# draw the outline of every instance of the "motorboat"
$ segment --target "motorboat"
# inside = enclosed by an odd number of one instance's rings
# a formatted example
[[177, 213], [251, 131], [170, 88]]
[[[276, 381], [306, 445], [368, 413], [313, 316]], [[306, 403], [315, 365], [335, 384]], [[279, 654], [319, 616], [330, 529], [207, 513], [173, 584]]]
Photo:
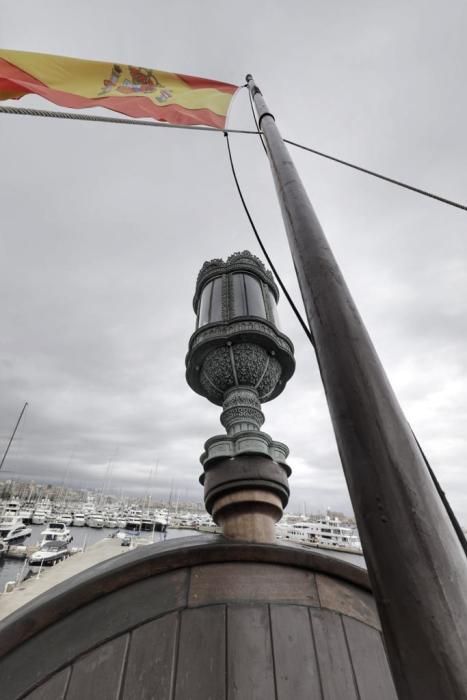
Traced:
[[104, 527], [114, 529], [118, 527], [117, 520], [113, 516], [109, 515], [106, 515], [104, 519]]
[[156, 531], [156, 523], [154, 517], [149, 514], [144, 514], [141, 520], [141, 530], [147, 532], [152, 532]]
[[38, 502], [34, 510], [32, 518], [32, 524], [43, 524], [48, 521], [52, 519], [52, 505], [49, 499], [45, 498]]
[[19, 513], [21, 509], [21, 503], [16, 499], [12, 499], [14, 500], [8, 501], [4, 508], [3, 512], [2, 517], [10, 516], [14, 516], [19, 517]]
[[86, 523], [89, 527], [94, 528], [100, 529], [104, 527], [104, 517], [99, 513], [94, 513], [89, 515], [86, 521]]
[[126, 528], [128, 530], [141, 530], [142, 522], [142, 510], [130, 510], [127, 515], [127, 519]]
[[30, 566], [49, 565], [54, 565], [66, 558], [70, 555], [67, 542], [59, 540], [50, 540], [42, 543], [40, 549], [30, 556], [29, 561]]
[[72, 522], [73, 526], [78, 527], [82, 527], [86, 525], [86, 519], [84, 513], [79, 513], [75, 512], [73, 515], [73, 520]]
[[333, 518], [328, 515], [315, 521], [297, 522], [290, 524], [285, 523], [277, 527], [278, 536], [310, 545], [349, 550], [358, 553], [362, 553], [362, 549], [359, 537], [357, 533], [356, 528], [346, 525], [337, 517]]
[[64, 512], [62, 513], [58, 513], [55, 517], [56, 522], [63, 523], [67, 526], [68, 526], [72, 525], [73, 521], [73, 516], [69, 513]]
[[154, 529], [155, 532], [162, 532], [162, 533], [166, 532], [168, 524], [167, 520], [163, 520], [162, 518], [156, 517], [154, 521], [155, 526]]
[[37, 524], [41, 525], [45, 523], [47, 518], [47, 512], [39, 508], [36, 508], [33, 513], [32, 518], [32, 524]]
[[41, 532], [43, 538], [41, 543], [41, 547], [45, 542], [52, 541], [60, 541], [68, 543], [72, 541], [73, 537], [70, 530], [64, 523], [60, 522], [51, 522], [45, 530]]
[[33, 514], [34, 510], [34, 506], [26, 502], [19, 510], [18, 517], [22, 520], [24, 524], [29, 525], [32, 523]]
[[11, 544], [21, 542], [32, 534], [32, 529], [24, 524], [22, 520], [17, 515], [5, 515], [0, 523], [0, 539], [5, 543]]

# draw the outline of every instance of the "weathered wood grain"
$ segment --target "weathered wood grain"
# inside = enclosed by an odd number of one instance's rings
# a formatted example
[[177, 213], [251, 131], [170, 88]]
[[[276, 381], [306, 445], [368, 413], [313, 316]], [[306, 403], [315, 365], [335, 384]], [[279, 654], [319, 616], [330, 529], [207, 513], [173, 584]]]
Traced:
[[[10, 652], [0, 658], [0, 700], [17, 700], [29, 692], [32, 700], [60, 700], [62, 669], [74, 663], [73, 673], [69, 676], [71, 694], [81, 673], [89, 683], [93, 673], [105, 679], [106, 663], [95, 663], [107, 646], [131, 635], [125, 665], [113, 663], [115, 673], [123, 672], [119, 700], [150, 698], [177, 700], [290, 700], [333, 700], [353, 700], [358, 696], [340, 615], [319, 608], [320, 600], [324, 605], [375, 625], [364, 589], [367, 585], [366, 573], [338, 560], [294, 546], [235, 543], [216, 537], [202, 537], [176, 544], [148, 546], [144, 555], [122, 556], [126, 564], [98, 565], [98, 571], [49, 593], [44, 600], [12, 616], [0, 635]], [[363, 630], [368, 629], [372, 640], [376, 629], [362, 625]], [[356, 670], [359, 662], [358, 650], [353, 662]], [[313, 624], [306, 620], [309, 608]]]
[[120, 690], [129, 639], [129, 635], [123, 635], [95, 649], [77, 661], [72, 667], [71, 676], [65, 700], [117, 700]]
[[394, 686], [382, 640], [381, 633], [355, 620], [343, 617], [343, 622], [358, 689], [361, 700], [397, 700], [397, 694]]
[[259, 601], [274, 602], [279, 601], [307, 605], [318, 605], [318, 598], [314, 573], [302, 569], [270, 564], [240, 562], [234, 563], [215, 564], [193, 567], [192, 571], [189, 594], [189, 606], [195, 606], [218, 603], [238, 602], [242, 601], [251, 602]]
[[368, 575], [364, 569], [314, 550], [289, 543], [270, 545], [228, 541], [220, 535], [201, 535], [196, 537], [183, 538], [141, 547], [95, 566], [59, 584], [46, 593], [42, 594], [0, 622], [0, 659], [26, 640], [52, 624], [100, 597], [106, 596], [139, 580], [177, 569], [203, 564], [238, 561], [279, 564], [327, 574], [352, 582], [370, 591]]
[[270, 610], [277, 695], [277, 700], [321, 700], [321, 689], [309, 615], [307, 607], [293, 606], [271, 605]]
[[[69, 667], [52, 676], [51, 678], [29, 694], [28, 694], [24, 700], [63, 700], [71, 671], [71, 667]], [[2, 695], [3, 700], [7, 700], [6, 696]]]
[[273, 656], [272, 652], [268, 605], [251, 606], [247, 605], [229, 605], [227, 609], [228, 681], [228, 700], [256, 700], [263, 699], [272, 700], [276, 699]]
[[175, 700], [225, 700], [225, 660], [226, 656], [225, 641], [225, 607], [220, 605], [210, 607], [184, 610], [181, 615], [180, 636], [176, 674]]
[[371, 594], [351, 584], [329, 576], [321, 574], [316, 574], [316, 581], [321, 607], [335, 611], [354, 618], [374, 627], [381, 631], [381, 626], [378, 615], [375, 602]]
[[336, 613], [324, 610], [310, 609], [310, 613], [323, 695], [323, 700], [358, 700], [353, 671], [349, 655], [341, 617]]
[[0, 662], [0, 674], [5, 688], [13, 698], [26, 692], [41, 680], [94, 647], [160, 615], [186, 606], [188, 586], [188, 573], [185, 568], [152, 578], [146, 579], [121, 589], [106, 597], [101, 597], [47, 628], [40, 634], [26, 641]]
[[154, 698], [158, 700], [170, 700], [172, 696], [173, 676], [178, 628], [178, 621], [179, 613], [172, 613], [143, 625], [132, 632], [126, 668], [122, 700], [150, 700]]

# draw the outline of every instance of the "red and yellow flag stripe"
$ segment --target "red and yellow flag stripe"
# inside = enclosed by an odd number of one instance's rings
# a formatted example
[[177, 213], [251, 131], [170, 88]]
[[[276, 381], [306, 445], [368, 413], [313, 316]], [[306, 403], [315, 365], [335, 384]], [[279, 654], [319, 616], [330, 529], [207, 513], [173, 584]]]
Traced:
[[76, 109], [100, 106], [136, 118], [141, 117], [150, 118], [175, 124], [192, 125], [198, 124], [220, 128], [224, 128], [229, 107], [237, 86], [227, 83], [197, 77], [121, 64], [94, 61], [44, 54], [0, 49], [0, 100], [18, 99], [27, 94], [36, 94], [60, 106]]

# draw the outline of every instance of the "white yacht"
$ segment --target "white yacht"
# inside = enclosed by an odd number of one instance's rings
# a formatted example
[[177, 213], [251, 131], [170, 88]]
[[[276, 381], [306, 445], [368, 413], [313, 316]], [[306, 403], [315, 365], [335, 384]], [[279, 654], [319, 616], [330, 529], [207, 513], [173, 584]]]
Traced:
[[41, 545], [45, 542], [59, 540], [67, 543], [72, 541], [73, 537], [70, 530], [64, 523], [58, 522], [51, 522], [45, 530], [41, 532], [42, 537], [43, 537]]
[[156, 531], [156, 524], [154, 516], [149, 513], [143, 513], [141, 521], [141, 531], [152, 532]]
[[72, 525], [73, 521], [73, 517], [70, 513], [64, 512], [60, 513], [58, 513], [55, 517], [55, 521], [59, 523], [62, 523], [68, 526]]
[[19, 511], [18, 516], [26, 525], [30, 525], [32, 522], [34, 507], [31, 503], [26, 503], [21, 507]]
[[47, 518], [47, 513], [43, 510], [39, 508], [36, 508], [33, 513], [32, 518], [32, 524], [39, 524], [41, 525], [45, 523]]
[[4, 515], [0, 524], [0, 540], [6, 543], [11, 544], [20, 542], [31, 535], [32, 529], [24, 524], [22, 520], [17, 515]]
[[133, 509], [128, 512], [127, 517], [126, 530], [141, 530], [142, 522], [142, 510]]
[[117, 519], [112, 515], [108, 514], [104, 516], [104, 527], [114, 529], [118, 527], [117, 523]]
[[43, 524], [51, 519], [52, 509], [52, 505], [49, 499], [46, 498], [37, 503], [32, 517], [32, 524]]
[[310, 521], [289, 523], [285, 523], [277, 526], [277, 530], [278, 536], [310, 545], [320, 546], [331, 548], [347, 549], [358, 553], [362, 553], [362, 547], [356, 529], [342, 523], [339, 518], [333, 518], [329, 515], [314, 521]]
[[84, 513], [80, 513], [76, 512], [73, 515], [73, 523], [72, 521], [73, 526], [78, 527], [82, 527], [86, 525], [86, 519]]
[[87, 526], [92, 528], [96, 528], [100, 529], [104, 527], [104, 517], [99, 513], [93, 513], [88, 516], [86, 522]]
[[70, 555], [68, 548], [68, 543], [60, 540], [49, 541], [43, 542], [39, 550], [32, 554], [32, 555], [29, 559], [30, 566], [53, 565], [66, 558]]
[[19, 513], [21, 508], [21, 503], [16, 499], [7, 502], [6, 506], [4, 508], [3, 513], [3, 517], [10, 516], [14, 516], [19, 517]]

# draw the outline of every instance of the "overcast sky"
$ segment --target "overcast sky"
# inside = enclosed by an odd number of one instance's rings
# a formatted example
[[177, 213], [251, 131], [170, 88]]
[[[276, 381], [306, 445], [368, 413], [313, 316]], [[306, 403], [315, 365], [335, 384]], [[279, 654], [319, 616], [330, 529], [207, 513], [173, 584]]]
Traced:
[[[206, 439], [220, 431], [219, 410], [189, 389], [184, 379], [184, 358], [195, 320], [191, 304], [197, 273], [204, 260], [247, 249], [260, 254], [235, 193], [222, 134], [92, 124], [0, 115], [1, 268], [0, 273], [0, 448], [2, 452], [25, 400], [30, 405], [4, 468], [21, 477], [101, 487], [112, 460], [112, 489], [145, 490], [158, 462], [151, 486], [154, 495], [167, 497], [171, 487], [183, 498], [202, 499], [199, 457]], [[61, 0], [0, 0], [0, 47], [127, 63], [242, 83], [246, 72], [254, 73], [284, 136], [460, 201], [467, 201], [467, 101], [465, 85], [467, 6], [464, 0], [451, 0], [449, 4], [427, 0], [279, 1], [106, 0], [65, 3]], [[297, 150], [292, 155], [404, 410], [459, 518], [467, 525], [467, 275], [467, 214]], [[295, 343], [297, 370], [283, 395], [265, 406], [265, 430], [291, 447], [291, 510], [351, 510], [314, 354], [283, 299], [279, 306], [283, 329]], [[267, 162], [255, 136], [232, 136], [232, 148], [246, 197], [272, 257], [296, 301], [302, 306]], [[232, 128], [253, 127], [245, 89], [236, 98], [229, 121]], [[22, 99], [21, 106], [48, 106], [38, 97]]]

